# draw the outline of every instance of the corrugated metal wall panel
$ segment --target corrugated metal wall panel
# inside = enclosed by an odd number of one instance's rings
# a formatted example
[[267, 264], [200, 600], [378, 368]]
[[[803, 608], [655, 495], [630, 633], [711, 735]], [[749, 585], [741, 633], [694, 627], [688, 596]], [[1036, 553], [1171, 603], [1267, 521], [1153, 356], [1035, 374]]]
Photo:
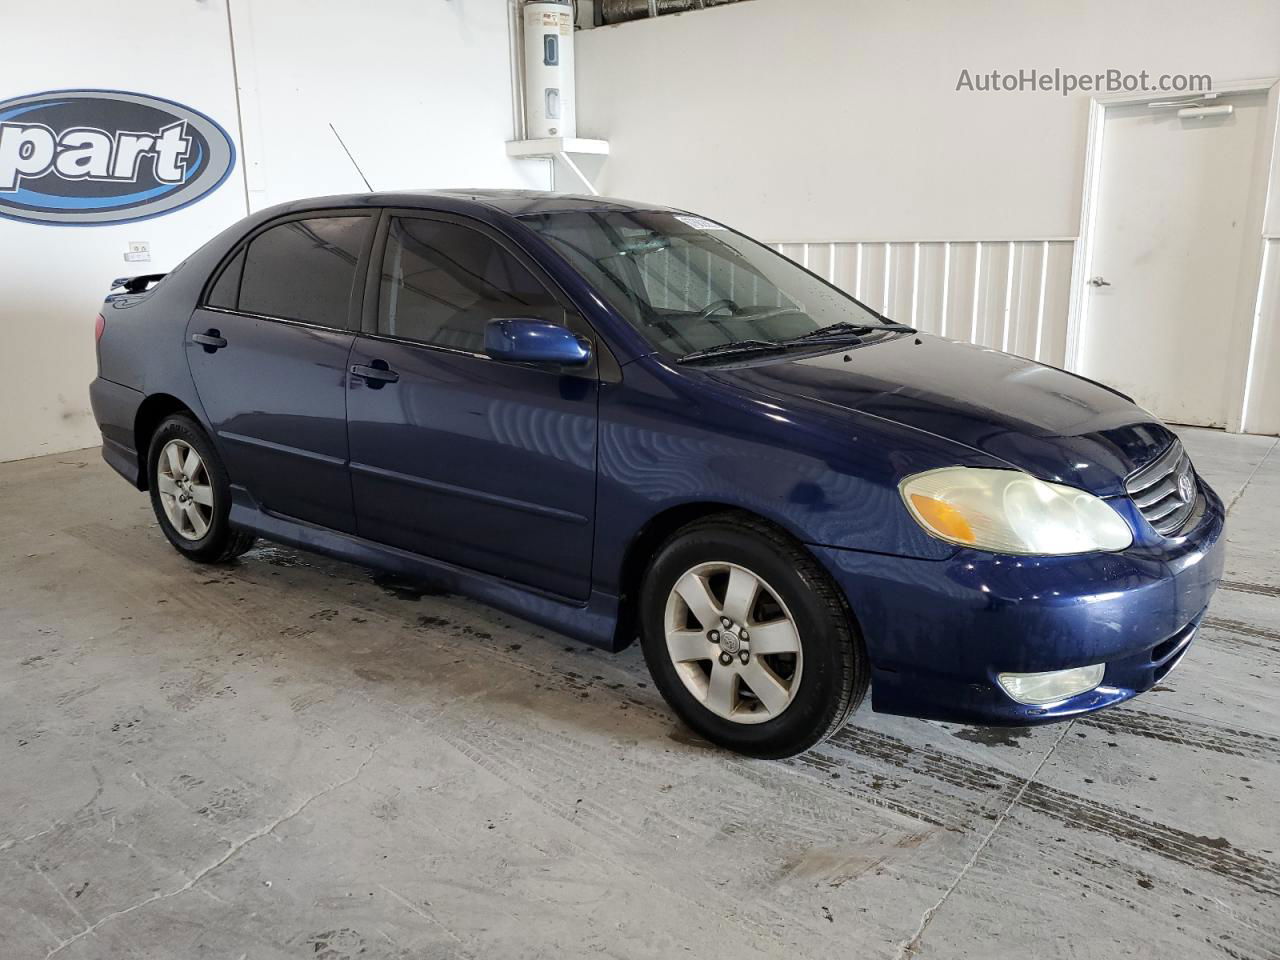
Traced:
[[1013, 244], [1010, 275], [1010, 297], [1007, 323], [1001, 349], [1023, 356], [1034, 356], [1040, 316], [1039, 310], [1044, 264], [1045, 248], [1043, 244]]
[[1074, 246], [1072, 242], [1048, 242], [1041, 312], [1040, 334], [1035, 357], [1043, 362], [1062, 368], [1066, 361], [1067, 331]]
[[896, 243], [889, 245], [886, 266], [886, 305], [884, 312], [888, 315], [902, 318], [909, 323], [912, 316], [915, 286], [915, 279], [916, 244]]
[[913, 319], [909, 322], [928, 333], [942, 334], [942, 320], [945, 310], [947, 276], [946, 245], [939, 243], [922, 243], [918, 245], [915, 275], [915, 297]]
[[856, 246], [851, 244], [829, 244], [832, 248], [832, 269], [829, 281], [847, 291], [852, 291], [856, 284], [858, 253]]
[[834, 260], [834, 250], [832, 244], [806, 244], [807, 249], [805, 265], [811, 271], [829, 281], [832, 280], [832, 272]]
[[944, 311], [942, 335], [964, 341], [974, 341], [975, 293], [979, 287], [976, 282], [980, 244], [975, 243], [947, 244], [950, 255], [946, 307]]
[[1002, 349], [1004, 332], [1008, 321], [1007, 315], [1011, 258], [1009, 243], [981, 243], [975, 302], [973, 341], [985, 346]]
[[872, 308], [928, 332], [980, 344], [1061, 366], [1064, 359], [1073, 241], [1035, 241], [791, 243], [775, 245], [779, 251], [846, 290]]
[[875, 310], [883, 312], [887, 309], [886, 292], [887, 265], [889, 244], [860, 244], [858, 276], [858, 291], [857, 296]]

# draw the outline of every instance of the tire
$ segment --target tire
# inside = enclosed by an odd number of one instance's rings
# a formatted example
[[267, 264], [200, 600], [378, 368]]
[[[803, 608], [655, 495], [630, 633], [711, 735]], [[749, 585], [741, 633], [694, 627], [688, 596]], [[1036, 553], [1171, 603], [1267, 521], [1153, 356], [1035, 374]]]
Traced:
[[[154, 512], [165, 536], [178, 552], [196, 562], [212, 564], [228, 562], [248, 550], [256, 540], [255, 535], [231, 526], [228, 518], [231, 504], [230, 483], [225, 469], [213, 445], [198, 424], [190, 416], [175, 414], [164, 420], [154, 433], [148, 451], [148, 485]], [[182, 468], [197, 462], [197, 467], [189, 477]], [[187, 459], [192, 451], [199, 461]], [[178, 461], [170, 460], [171, 453], [177, 453]], [[184, 497], [189, 498], [185, 504], [175, 502]]]
[[[804, 752], [834, 734], [859, 706], [868, 689], [870, 670], [864, 644], [844, 597], [818, 563], [799, 543], [757, 518], [727, 512], [699, 520], [677, 532], [659, 548], [645, 576], [640, 595], [641, 644], [654, 682], [673, 709], [698, 734], [719, 746], [754, 757], [781, 758]], [[719, 617], [733, 612], [728, 628]], [[750, 591], [750, 577], [756, 580], [756, 593]]]

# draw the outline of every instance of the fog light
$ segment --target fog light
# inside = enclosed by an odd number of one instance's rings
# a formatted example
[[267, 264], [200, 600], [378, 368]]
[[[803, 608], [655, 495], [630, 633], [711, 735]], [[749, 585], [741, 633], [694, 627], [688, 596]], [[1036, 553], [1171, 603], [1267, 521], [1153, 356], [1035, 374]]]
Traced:
[[1011, 698], [1023, 704], [1045, 704], [1061, 700], [1093, 689], [1101, 683], [1105, 669], [1105, 663], [1054, 671], [1031, 673], [1001, 673], [998, 677], [1000, 685]]

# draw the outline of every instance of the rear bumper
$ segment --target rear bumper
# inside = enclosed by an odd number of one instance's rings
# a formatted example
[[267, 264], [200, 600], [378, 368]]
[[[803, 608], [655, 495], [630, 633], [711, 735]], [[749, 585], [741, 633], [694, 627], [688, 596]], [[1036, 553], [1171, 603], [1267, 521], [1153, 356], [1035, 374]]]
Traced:
[[[1186, 537], [1157, 546], [1135, 546], [1122, 553], [1053, 557], [1015, 557], [965, 550], [944, 561], [915, 560], [821, 547], [813, 548], [845, 591], [865, 638], [872, 663], [873, 709], [882, 712], [968, 723], [1022, 725], [1064, 719], [1121, 702], [1155, 685], [1184, 655], [1221, 576], [1224, 550], [1222, 502], [1206, 487], [1207, 508], [1198, 526]], [[1048, 705], [1022, 705], [1006, 695], [996, 680], [998, 673], [1051, 671], [1105, 662], [1104, 681], [1094, 690]]]
[[135, 447], [135, 427], [138, 410], [144, 398], [141, 392], [99, 377], [90, 384], [91, 405], [103, 439], [102, 452], [104, 460], [136, 487], [143, 487], [138, 453]]

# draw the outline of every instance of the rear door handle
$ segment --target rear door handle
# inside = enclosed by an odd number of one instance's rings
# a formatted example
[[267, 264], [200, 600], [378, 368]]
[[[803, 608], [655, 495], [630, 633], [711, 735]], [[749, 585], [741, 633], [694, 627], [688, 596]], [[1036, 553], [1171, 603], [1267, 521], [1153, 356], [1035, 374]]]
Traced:
[[351, 366], [351, 373], [364, 379], [369, 386], [376, 389], [388, 383], [396, 383], [399, 379], [399, 374], [389, 369], [384, 361], [376, 360], [369, 365], [361, 364], [355, 364]]
[[228, 342], [220, 333], [217, 329], [211, 329], [203, 333], [192, 334], [191, 339], [194, 342], [203, 346], [208, 353], [213, 353], [218, 349], [227, 347]]

